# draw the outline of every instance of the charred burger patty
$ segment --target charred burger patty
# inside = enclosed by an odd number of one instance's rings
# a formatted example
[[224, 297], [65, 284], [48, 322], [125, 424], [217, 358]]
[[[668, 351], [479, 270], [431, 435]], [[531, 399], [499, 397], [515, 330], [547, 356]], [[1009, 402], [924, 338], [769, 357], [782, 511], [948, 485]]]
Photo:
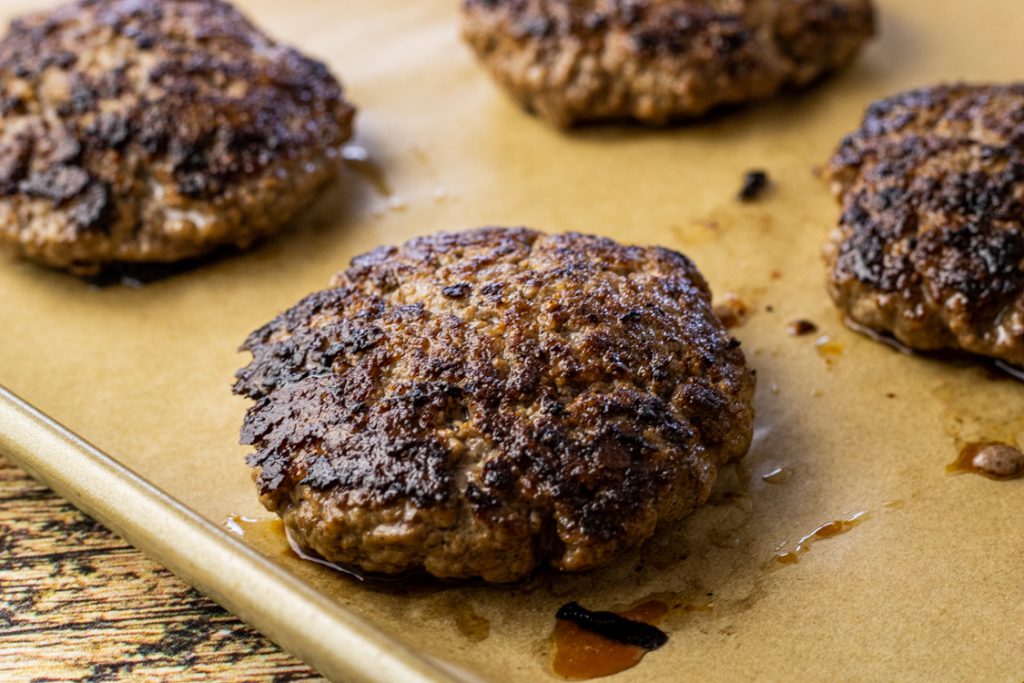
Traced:
[[873, 8], [867, 0], [464, 0], [464, 37], [490, 72], [519, 102], [557, 127], [584, 121], [630, 118], [654, 125], [701, 115], [716, 107], [763, 99], [789, 86], [805, 86], [823, 74], [848, 64], [874, 31]]
[[843, 209], [838, 227], [833, 231], [826, 253], [830, 269], [829, 290], [834, 300], [854, 322], [892, 335], [911, 348], [924, 350], [957, 349], [1024, 366], [1024, 85], [952, 85], [912, 91], [871, 105], [861, 128], [843, 141], [825, 172]]
[[754, 377], [735, 341], [712, 313], [707, 285], [688, 258], [663, 248], [624, 247], [610, 240], [576, 234], [547, 236], [527, 229], [487, 228], [415, 239], [400, 247], [383, 247], [359, 257], [331, 283], [250, 336], [243, 346], [254, 360], [239, 372], [235, 391], [255, 400], [245, 419], [241, 441], [256, 448], [249, 460], [265, 506], [281, 515], [296, 542], [329, 560], [387, 574], [422, 568], [439, 577], [481, 577], [490, 581], [513, 581], [543, 562], [567, 571], [594, 568], [651, 536], [659, 523], [680, 519], [707, 498], [719, 467], [743, 457], [751, 440]]
[[350, 136], [353, 111], [327, 67], [269, 39], [234, 8], [222, 0], [83, 0], [14, 21], [0, 44], [0, 243], [37, 262], [88, 275], [116, 262], [170, 262], [202, 255], [221, 245], [246, 246], [281, 227], [339, 172], [338, 146]]

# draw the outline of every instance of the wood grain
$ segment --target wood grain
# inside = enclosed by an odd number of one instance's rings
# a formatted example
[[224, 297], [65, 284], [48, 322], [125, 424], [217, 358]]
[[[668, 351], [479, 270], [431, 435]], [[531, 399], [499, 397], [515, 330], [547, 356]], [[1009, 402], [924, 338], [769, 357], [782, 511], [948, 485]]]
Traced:
[[218, 680], [225, 681], [295, 681], [323, 680], [314, 672], [79, 511], [0, 456], [0, 681]]

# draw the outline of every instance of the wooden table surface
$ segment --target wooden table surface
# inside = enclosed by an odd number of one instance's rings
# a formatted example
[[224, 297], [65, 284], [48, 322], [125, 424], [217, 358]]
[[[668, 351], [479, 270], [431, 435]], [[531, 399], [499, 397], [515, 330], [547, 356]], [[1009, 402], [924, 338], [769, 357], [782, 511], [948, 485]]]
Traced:
[[315, 672], [150, 560], [0, 456], [0, 681], [83, 681], [140, 680], [297, 681], [322, 680]]

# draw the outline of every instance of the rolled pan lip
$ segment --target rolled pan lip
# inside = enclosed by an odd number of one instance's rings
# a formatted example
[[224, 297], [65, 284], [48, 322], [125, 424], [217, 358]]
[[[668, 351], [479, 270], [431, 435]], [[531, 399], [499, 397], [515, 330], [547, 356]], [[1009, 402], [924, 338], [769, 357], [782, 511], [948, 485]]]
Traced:
[[156, 487], [0, 385], [0, 452], [92, 517], [330, 679], [337, 681], [368, 683], [447, 683], [465, 679], [451, 677], [443, 663], [419, 654], [311, 588], [302, 581]]

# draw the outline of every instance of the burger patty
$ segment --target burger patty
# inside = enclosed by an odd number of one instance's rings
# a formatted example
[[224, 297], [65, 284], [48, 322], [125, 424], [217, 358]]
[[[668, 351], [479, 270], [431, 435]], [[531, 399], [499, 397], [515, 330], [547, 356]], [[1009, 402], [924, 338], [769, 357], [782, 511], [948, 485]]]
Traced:
[[325, 66], [267, 38], [232, 6], [219, 0], [80, 0], [60, 8], [15, 20], [0, 44], [0, 242], [30, 260], [87, 275], [117, 262], [169, 262], [201, 255], [225, 244], [245, 248], [258, 238], [276, 231], [339, 172], [338, 146], [350, 137], [354, 110], [343, 98], [340, 86]]
[[323, 290], [311, 295], [248, 338], [242, 348], [254, 354], [252, 362], [238, 373], [234, 391], [256, 401], [246, 414], [241, 441], [256, 448], [249, 458], [264, 506], [280, 515], [297, 543], [331, 561], [385, 574], [424, 569], [439, 577], [481, 577], [494, 583], [519, 579], [543, 562], [569, 572], [594, 568], [650, 537], [659, 523], [678, 519], [706, 500], [719, 468], [744, 456], [751, 441], [754, 380], [738, 344], [712, 313], [707, 283], [686, 256], [661, 248], [626, 247], [606, 239], [577, 234], [547, 235], [525, 229], [487, 228], [415, 239], [400, 247], [382, 247], [357, 258]]
[[925, 350], [958, 349], [1024, 366], [1024, 84], [1008, 85], [950, 85], [912, 91], [870, 105], [860, 130], [844, 139], [825, 171], [842, 206], [842, 216], [825, 252], [831, 272], [828, 291], [853, 322], [893, 335], [910, 348]]
[[788, 86], [805, 86], [824, 73], [849, 64], [874, 30], [873, 10], [869, 0], [464, 0], [464, 37], [493, 76], [527, 108], [556, 126], [565, 127], [584, 120], [633, 119], [650, 124], [664, 124], [676, 119], [700, 116], [715, 107], [765, 98]]

